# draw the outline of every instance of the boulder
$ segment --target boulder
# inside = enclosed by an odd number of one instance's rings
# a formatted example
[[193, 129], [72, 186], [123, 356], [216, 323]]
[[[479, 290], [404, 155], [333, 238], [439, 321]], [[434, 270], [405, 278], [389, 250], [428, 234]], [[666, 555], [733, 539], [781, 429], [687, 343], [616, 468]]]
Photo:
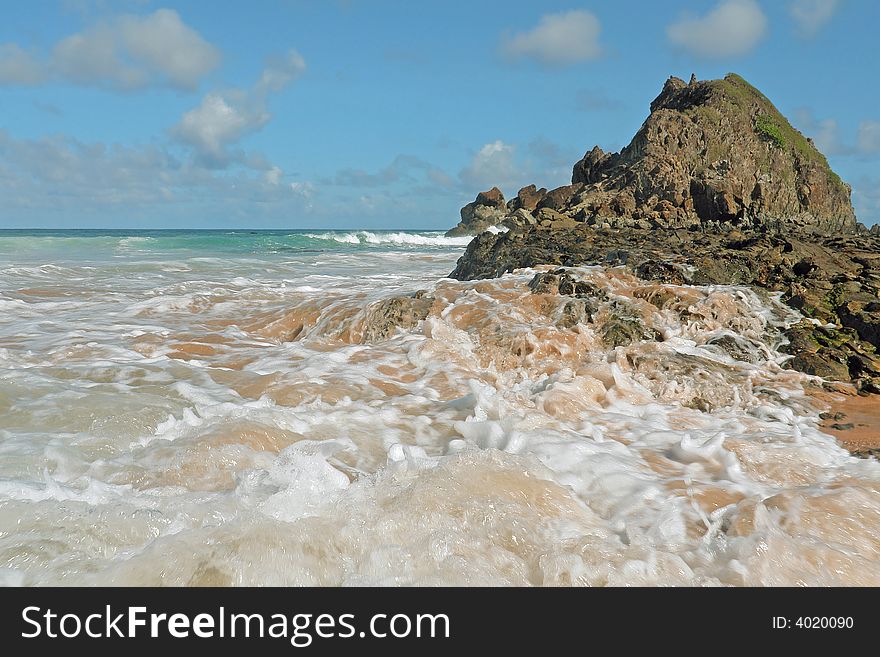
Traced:
[[461, 208], [460, 215], [461, 219], [458, 225], [446, 232], [446, 237], [455, 237], [480, 234], [489, 228], [500, 224], [507, 215], [507, 209], [503, 194], [496, 186], [489, 190], [478, 193], [475, 200]]
[[535, 184], [533, 184], [522, 188], [518, 191], [517, 196], [509, 201], [507, 205], [507, 209], [512, 212], [521, 209], [531, 212], [535, 210], [538, 204], [544, 197], [547, 193], [546, 188], [537, 189]]

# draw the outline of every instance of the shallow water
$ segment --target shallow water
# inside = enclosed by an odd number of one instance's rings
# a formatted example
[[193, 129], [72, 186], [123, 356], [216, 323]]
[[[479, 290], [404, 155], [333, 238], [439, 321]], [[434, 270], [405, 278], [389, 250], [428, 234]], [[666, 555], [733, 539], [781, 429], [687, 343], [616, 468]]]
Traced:
[[[467, 241], [424, 232], [7, 232], [0, 235], [0, 580], [8, 584], [217, 585], [297, 584], [756, 585], [880, 585], [880, 464], [852, 457], [818, 428], [818, 411], [803, 391], [810, 378], [781, 368], [780, 328], [798, 318], [776, 300], [739, 287], [682, 287], [644, 283], [619, 270], [581, 268], [575, 274], [602, 292], [590, 321], [573, 322], [571, 298], [530, 292], [533, 270], [497, 280], [465, 283], [445, 279]], [[418, 327], [370, 344], [363, 340], [370, 303], [421, 289], [433, 295], [432, 311]], [[612, 348], [601, 336], [620, 317], [649, 329], [655, 338]], [[737, 361], [716, 344], [723, 337], [740, 349]]]

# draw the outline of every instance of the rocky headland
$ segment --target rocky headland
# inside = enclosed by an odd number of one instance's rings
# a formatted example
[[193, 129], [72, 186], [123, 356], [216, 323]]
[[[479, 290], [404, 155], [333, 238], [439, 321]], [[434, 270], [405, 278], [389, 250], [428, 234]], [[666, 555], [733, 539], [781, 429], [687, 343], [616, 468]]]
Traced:
[[[550, 190], [528, 185], [507, 202], [498, 187], [481, 193], [461, 210], [461, 221], [448, 235], [476, 234], [450, 277], [461, 280], [492, 278], [519, 268], [552, 264], [558, 294], [575, 294], [574, 286], [559, 286], [567, 267], [582, 265], [622, 266], [642, 279], [675, 284], [738, 284], [781, 294], [784, 302], [808, 318], [786, 330], [789, 367], [833, 381], [850, 382], [863, 394], [880, 393], [880, 235], [858, 223], [850, 201], [850, 188], [830, 167], [811, 139], [798, 132], [764, 95], [739, 76], [732, 73], [721, 80], [669, 79], [650, 107], [650, 114], [632, 140], [620, 153], [606, 153], [596, 146], [574, 165], [571, 184]], [[485, 232], [492, 226], [507, 228], [506, 232]]]

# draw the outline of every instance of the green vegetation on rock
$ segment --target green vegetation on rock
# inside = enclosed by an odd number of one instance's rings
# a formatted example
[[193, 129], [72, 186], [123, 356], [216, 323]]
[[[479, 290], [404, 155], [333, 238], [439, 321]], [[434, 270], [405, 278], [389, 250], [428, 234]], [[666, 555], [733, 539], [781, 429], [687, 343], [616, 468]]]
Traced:
[[759, 114], [756, 120], [756, 128], [757, 132], [767, 138], [781, 148], [784, 148], [786, 143], [780, 126], [770, 117], [764, 114]]
[[803, 134], [792, 126], [767, 97], [737, 74], [730, 73], [722, 80], [717, 81], [719, 88], [743, 111], [757, 112], [754, 125], [756, 133], [768, 139], [780, 148], [786, 148], [802, 161], [816, 166], [827, 172], [832, 183], [841, 189], [845, 189], [844, 183], [830, 167], [826, 158], [810, 142]]

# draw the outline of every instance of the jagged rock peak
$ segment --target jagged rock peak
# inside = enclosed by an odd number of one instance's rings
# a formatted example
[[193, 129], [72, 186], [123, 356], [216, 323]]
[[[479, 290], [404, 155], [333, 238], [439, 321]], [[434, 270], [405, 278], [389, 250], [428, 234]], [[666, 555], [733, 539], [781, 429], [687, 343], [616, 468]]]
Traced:
[[676, 77], [670, 77], [650, 106], [651, 112], [629, 145], [619, 153], [607, 154], [595, 146], [573, 167], [572, 184], [587, 184], [566, 212], [615, 224], [678, 228], [722, 224], [768, 228], [793, 227], [822, 232], [853, 232], [857, 226], [850, 200], [850, 188], [834, 173], [813, 142], [797, 131], [765, 96], [736, 73], [719, 80], [697, 80], [693, 75], [689, 84]]
[[[477, 234], [492, 225], [520, 226], [547, 222], [560, 226], [561, 218], [602, 227], [681, 228], [721, 231], [732, 229], [771, 231], [793, 230], [826, 234], [857, 232], [858, 226], [850, 200], [851, 190], [832, 169], [812, 141], [795, 129], [766, 96], [738, 75], [732, 73], [719, 80], [699, 80], [692, 74], [689, 84], [677, 77], [668, 77], [659, 95], [651, 102], [649, 115], [629, 144], [620, 153], [606, 153], [597, 145], [572, 167], [572, 184], [549, 191], [526, 187], [504, 209], [501, 192], [493, 188], [462, 209], [462, 221], [450, 235]], [[541, 210], [552, 211], [554, 216], [535, 216]]]

